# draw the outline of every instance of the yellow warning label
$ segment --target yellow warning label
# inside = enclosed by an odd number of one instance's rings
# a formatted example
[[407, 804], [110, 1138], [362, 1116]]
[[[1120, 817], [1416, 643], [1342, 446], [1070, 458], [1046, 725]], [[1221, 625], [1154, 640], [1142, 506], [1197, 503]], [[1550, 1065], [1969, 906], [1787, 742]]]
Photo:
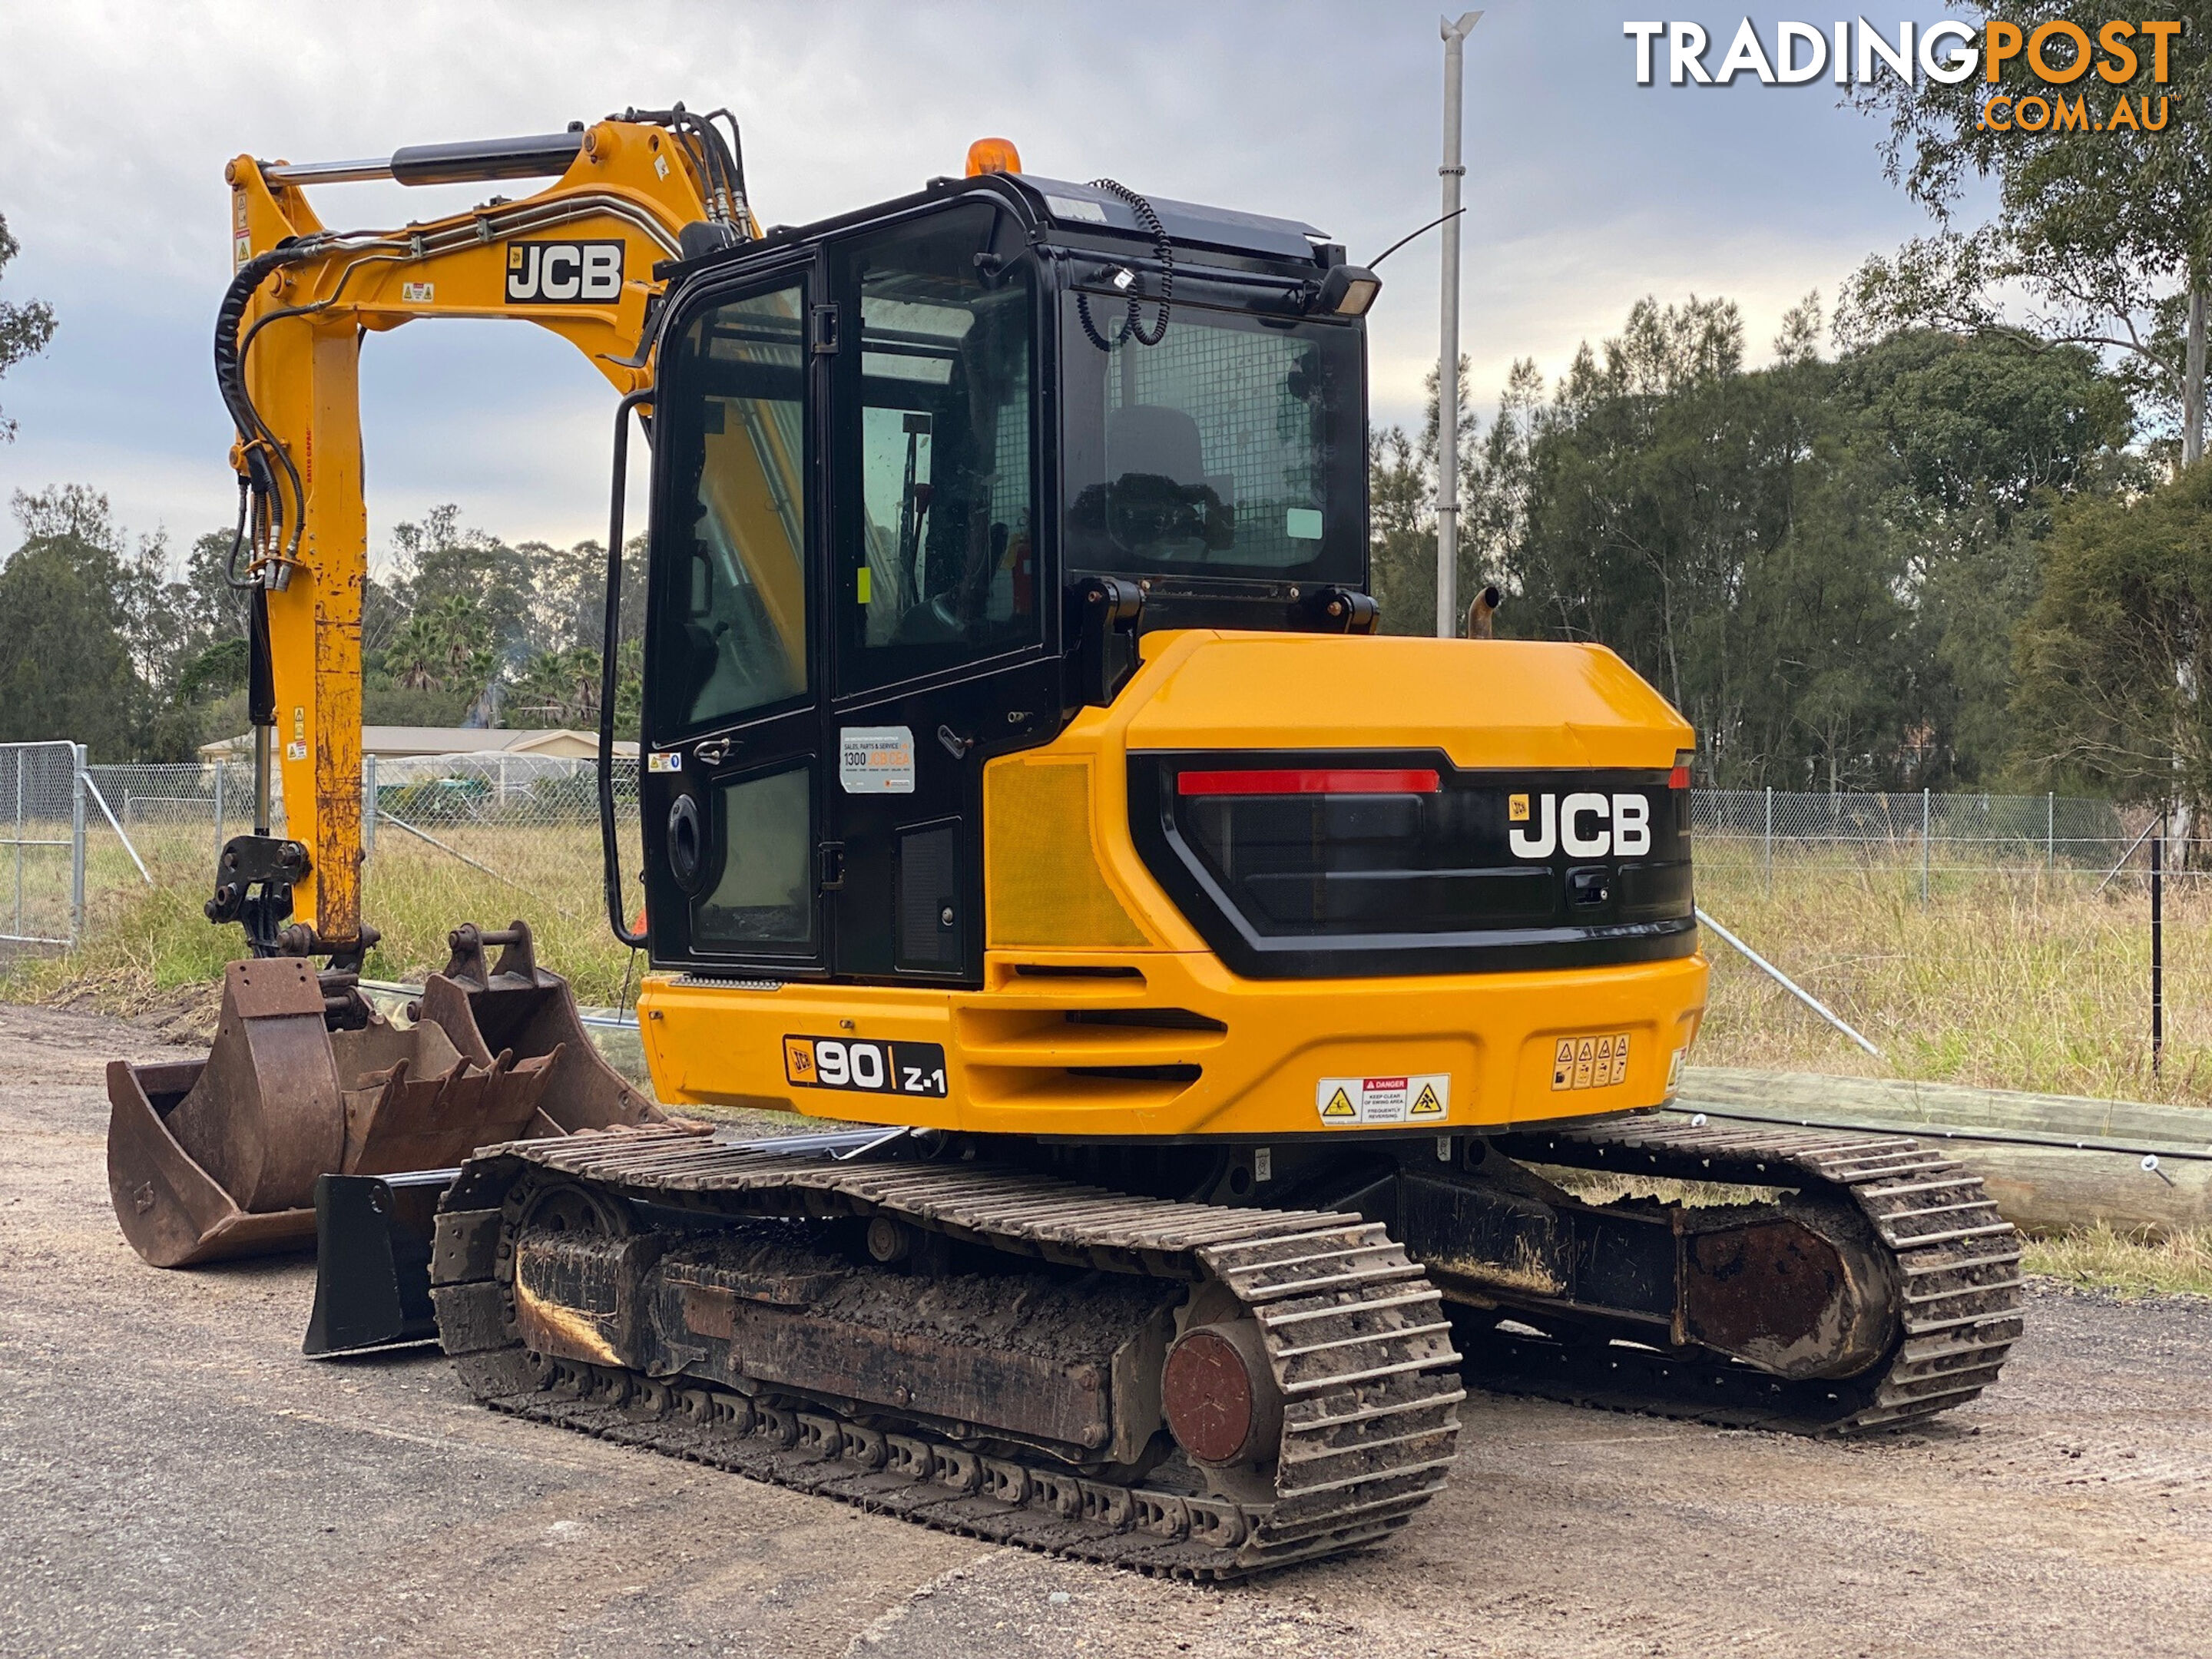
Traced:
[[1613, 1087], [1626, 1082], [1632, 1044], [1629, 1033], [1557, 1040], [1551, 1086], [1555, 1091]]
[[1451, 1079], [1448, 1073], [1321, 1078], [1316, 1081], [1315, 1103], [1322, 1122], [1334, 1128], [1410, 1124], [1417, 1121], [1430, 1126], [1450, 1121]]
[[1530, 817], [1530, 797], [1525, 793], [1516, 793], [1509, 797], [1509, 820], [1515, 823], [1528, 822]]

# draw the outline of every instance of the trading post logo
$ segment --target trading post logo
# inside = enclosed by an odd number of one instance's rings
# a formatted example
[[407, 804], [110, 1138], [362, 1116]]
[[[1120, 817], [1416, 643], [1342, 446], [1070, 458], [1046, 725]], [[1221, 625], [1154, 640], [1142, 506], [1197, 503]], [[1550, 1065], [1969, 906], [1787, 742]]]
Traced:
[[1887, 73], [1910, 85], [1920, 76], [1941, 84], [1962, 84], [1979, 73], [1991, 89], [1978, 105], [1978, 125], [1995, 132], [2162, 131], [2169, 121], [2169, 97], [2143, 90], [2169, 84], [2174, 43], [2184, 29], [2179, 20], [2106, 21], [2092, 34], [2073, 21], [2053, 19], [2028, 30], [2009, 21], [1989, 20], [1978, 27], [1953, 19], [1917, 30], [1912, 21], [1899, 22], [1893, 40], [1863, 18], [1823, 27], [1795, 21], [1775, 24], [1771, 51], [1751, 19], [1745, 17], [1716, 66], [1706, 63], [1713, 39], [1698, 22], [1625, 21], [1624, 36], [1634, 41], [1637, 85], [1652, 85], [1662, 56], [1668, 85], [1730, 85], [1742, 74], [1769, 85], [1802, 85], [1827, 76], [1837, 85], [1868, 84]]

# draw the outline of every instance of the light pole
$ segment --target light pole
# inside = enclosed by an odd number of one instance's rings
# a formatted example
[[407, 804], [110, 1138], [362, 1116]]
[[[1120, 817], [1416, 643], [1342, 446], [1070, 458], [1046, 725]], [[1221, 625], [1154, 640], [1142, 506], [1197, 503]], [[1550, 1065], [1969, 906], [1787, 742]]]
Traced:
[[1484, 14], [1479, 10], [1465, 13], [1455, 21], [1440, 18], [1440, 32], [1445, 49], [1443, 161], [1438, 171], [1442, 180], [1443, 237], [1441, 282], [1441, 333], [1438, 380], [1439, 458], [1437, 498], [1437, 635], [1442, 639], [1457, 636], [1456, 568], [1459, 522], [1458, 477], [1460, 246], [1462, 114], [1465, 38]]

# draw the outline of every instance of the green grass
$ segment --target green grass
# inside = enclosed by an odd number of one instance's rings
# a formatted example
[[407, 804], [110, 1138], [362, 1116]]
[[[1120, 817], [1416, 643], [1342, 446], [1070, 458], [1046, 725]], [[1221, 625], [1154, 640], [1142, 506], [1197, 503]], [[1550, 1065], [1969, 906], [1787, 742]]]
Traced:
[[2110, 1291], [2131, 1299], [2146, 1296], [2181, 1294], [2212, 1296], [2212, 1230], [2185, 1230], [2158, 1240], [2119, 1232], [2102, 1222], [2094, 1227], [2057, 1237], [2028, 1240], [2022, 1262], [2023, 1271], [2069, 1286]]

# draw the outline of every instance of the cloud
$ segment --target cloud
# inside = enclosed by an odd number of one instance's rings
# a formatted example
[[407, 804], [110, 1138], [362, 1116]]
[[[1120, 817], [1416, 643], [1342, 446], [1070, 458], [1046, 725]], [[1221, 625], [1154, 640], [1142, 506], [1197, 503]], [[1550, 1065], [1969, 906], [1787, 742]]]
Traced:
[[[1005, 4], [570, 3], [387, 4], [369, 9], [137, 2], [0, 10], [0, 207], [25, 246], [4, 292], [52, 300], [63, 322], [52, 353], [0, 381], [0, 403], [23, 422], [20, 442], [0, 448], [0, 491], [71, 479], [106, 489], [128, 523], [184, 538], [231, 518], [228, 432], [208, 369], [212, 318], [228, 267], [223, 162], [236, 153], [301, 160], [382, 155], [404, 143], [542, 131], [637, 103], [731, 104], [741, 116], [754, 200], [764, 220], [798, 222], [910, 191], [932, 173], [957, 171], [970, 138], [994, 132], [1016, 139], [1030, 169], [1311, 220], [1368, 257], [1437, 213], [1441, 50], [1427, 3]], [[1797, 296], [1921, 228], [1917, 213], [1878, 175], [1870, 125], [1832, 106], [1832, 88], [1635, 88], [1620, 8], [1562, 1], [1495, 7], [1469, 40], [1464, 336], [1480, 404], [1522, 355], [1556, 373], [1579, 340], [1616, 329], [1635, 297], [1717, 292], [1743, 301], [1756, 343]], [[422, 324], [367, 343], [362, 388], [373, 547], [394, 523], [447, 499], [501, 534], [567, 541], [602, 532], [609, 408], [604, 384], [559, 342], [528, 328]], [[1376, 422], [1416, 422], [1437, 326], [1435, 233], [1393, 257], [1370, 334]], [[483, 192], [364, 184], [314, 192], [331, 223], [387, 223], [453, 210]]]

